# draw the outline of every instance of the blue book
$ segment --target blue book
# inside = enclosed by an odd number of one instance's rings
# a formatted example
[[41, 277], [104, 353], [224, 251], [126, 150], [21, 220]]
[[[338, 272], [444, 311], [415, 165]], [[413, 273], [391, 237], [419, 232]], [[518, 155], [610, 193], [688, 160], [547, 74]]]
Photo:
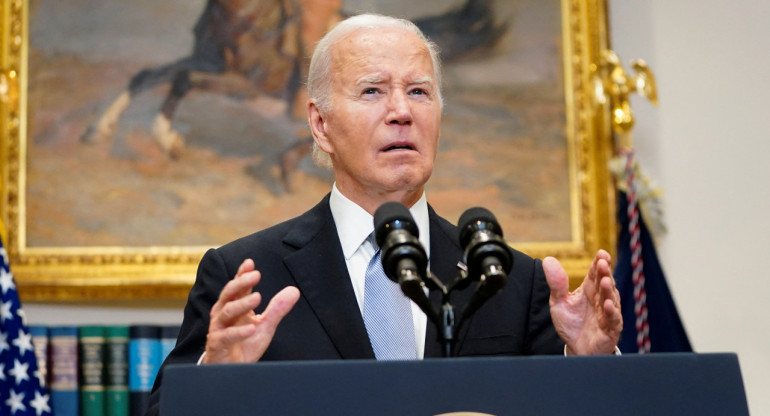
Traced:
[[144, 415], [148, 407], [150, 392], [152, 388], [158, 371], [162, 362], [161, 329], [160, 325], [132, 325], [129, 329], [129, 387], [130, 415], [135, 416]]
[[50, 388], [53, 413], [58, 416], [79, 416], [78, 363], [78, 328], [74, 326], [55, 326], [49, 328], [50, 357], [51, 361], [50, 372]]
[[180, 325], [166, 325], [161, 328], [161, 338], [162, 358], [162, 362], [167, 357], [176, 344], [177, 338], [179, 334], [180, 330]]

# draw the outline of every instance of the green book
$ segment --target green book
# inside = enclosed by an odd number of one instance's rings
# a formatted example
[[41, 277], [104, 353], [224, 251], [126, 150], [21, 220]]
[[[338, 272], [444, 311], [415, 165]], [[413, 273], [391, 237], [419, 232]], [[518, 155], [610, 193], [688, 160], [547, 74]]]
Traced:
[[79, 326], [78, 331], [80, 378], [80, 416], [105, 416], [105, 383], [104, 360], [105, 344], [104, 327], [99, 325]]
[[129, 327], [126, 325], [111, 325], [105, 327], [105, 338], [106, 342], [105, 347], [106, 387], [106, 414], [109, 416], [128, 416], [130, 407], [128, 384], [128, 357]]

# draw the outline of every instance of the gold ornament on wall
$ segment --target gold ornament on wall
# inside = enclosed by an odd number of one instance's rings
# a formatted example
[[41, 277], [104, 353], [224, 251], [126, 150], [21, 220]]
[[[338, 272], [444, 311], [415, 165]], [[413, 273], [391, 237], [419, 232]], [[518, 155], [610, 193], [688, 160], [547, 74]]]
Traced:
[[598, 105], [609, 107], [613, 131], [619, 135], [619, 147], [632, 147], [630, 133], [634, 126], [635, 120], [630, 104], [630, 96], [635, 93], [651, 101], [653, 105], [657, 105], [658, 101], [656, 81], [653, 73], [645, 61], [638, 59], [630, 61], [633, 73], [627, 72], [623, 67], [617, 54], [611, 50], [604, 50], [601, 55], [601, 59], [595, 70], [594, 79], [594, 98]]

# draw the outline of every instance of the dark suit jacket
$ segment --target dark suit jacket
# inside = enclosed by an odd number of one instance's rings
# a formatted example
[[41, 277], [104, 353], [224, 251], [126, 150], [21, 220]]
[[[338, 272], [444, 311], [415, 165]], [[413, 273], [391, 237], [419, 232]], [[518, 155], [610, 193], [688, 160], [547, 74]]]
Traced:
[[[163, 364], [196, 363], [204, 350], [209, 322], [209, 312], [224, 285], [235, 276], [237, 269], [244, 259], [252, 258], [263, 277], [256, 289], [262, 294], [263, 302], [256, 312], [260, 313], [275, 293], [289, 285], [297, 286], [302, 295], [293, 309], [281, 322], [270, 345], [261, 360], [373, 359], [374, 355], [354, 293], [331, 212], [328, 194], [319, 204], [301, 216], [207, 252], [200, 263], [195, 284], [190, 292], [177, 345]], [[548, 298], [550, 293], [540, 261], [514, 250], [514, 262], [505, 288], [481, 307], [464, 327], [459, 336], [456, 351], [459, 356], [557, 354], [563, 351], [563, 343], [557, 336], [550, 317]], [[431, 253], [430, 268], [439, 278], [447, 281], [457, 275], [457, 262], [463, 259], [457, 229], [429, 208]], [[442, 348], [434, 325], [429, 322], [426, 334], [425, 357], [442, 357]], [[452, 295], [452, 302], [461, 310], [473, 291], [472, 285], [467, 289]], [[156, 414], [162, 377], [162, 367], [152, 393], [150, 414]]]

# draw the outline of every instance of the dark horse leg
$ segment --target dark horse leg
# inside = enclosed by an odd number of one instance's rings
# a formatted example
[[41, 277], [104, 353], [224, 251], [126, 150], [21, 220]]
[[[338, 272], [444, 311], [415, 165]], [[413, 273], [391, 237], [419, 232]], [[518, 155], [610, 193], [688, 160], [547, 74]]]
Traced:
[[173, 81], [171, 89], [163, 103], [160, 112], [156, 117], [153, 123], [152, 130], [153, 135], [160, 145], [167, 153], [171, 158], [176, 159], [180, 156], [184, 146], [184, 137], [176, 131], [171, 128], [171, 121], [178, 105], [180, 101], [189, 91], [192, 87], [189, 70], [184, 70], [177, 73]]
[[128, 107], [134, 97], [142, 92], [155, 87], [161, 84], [169, 82], [177, 76], [180, 72], [189, 71], [193, 59], [188, 57], [160, 67], [142, 70], [132, 77], [127, 88], [115, 99], [95, 122], [91, 124], [81, 137], [82, 141], [88, 143], [95, 143], [108, 140], [112, 136], [114, 129], [118, 122], [122, 114]]

